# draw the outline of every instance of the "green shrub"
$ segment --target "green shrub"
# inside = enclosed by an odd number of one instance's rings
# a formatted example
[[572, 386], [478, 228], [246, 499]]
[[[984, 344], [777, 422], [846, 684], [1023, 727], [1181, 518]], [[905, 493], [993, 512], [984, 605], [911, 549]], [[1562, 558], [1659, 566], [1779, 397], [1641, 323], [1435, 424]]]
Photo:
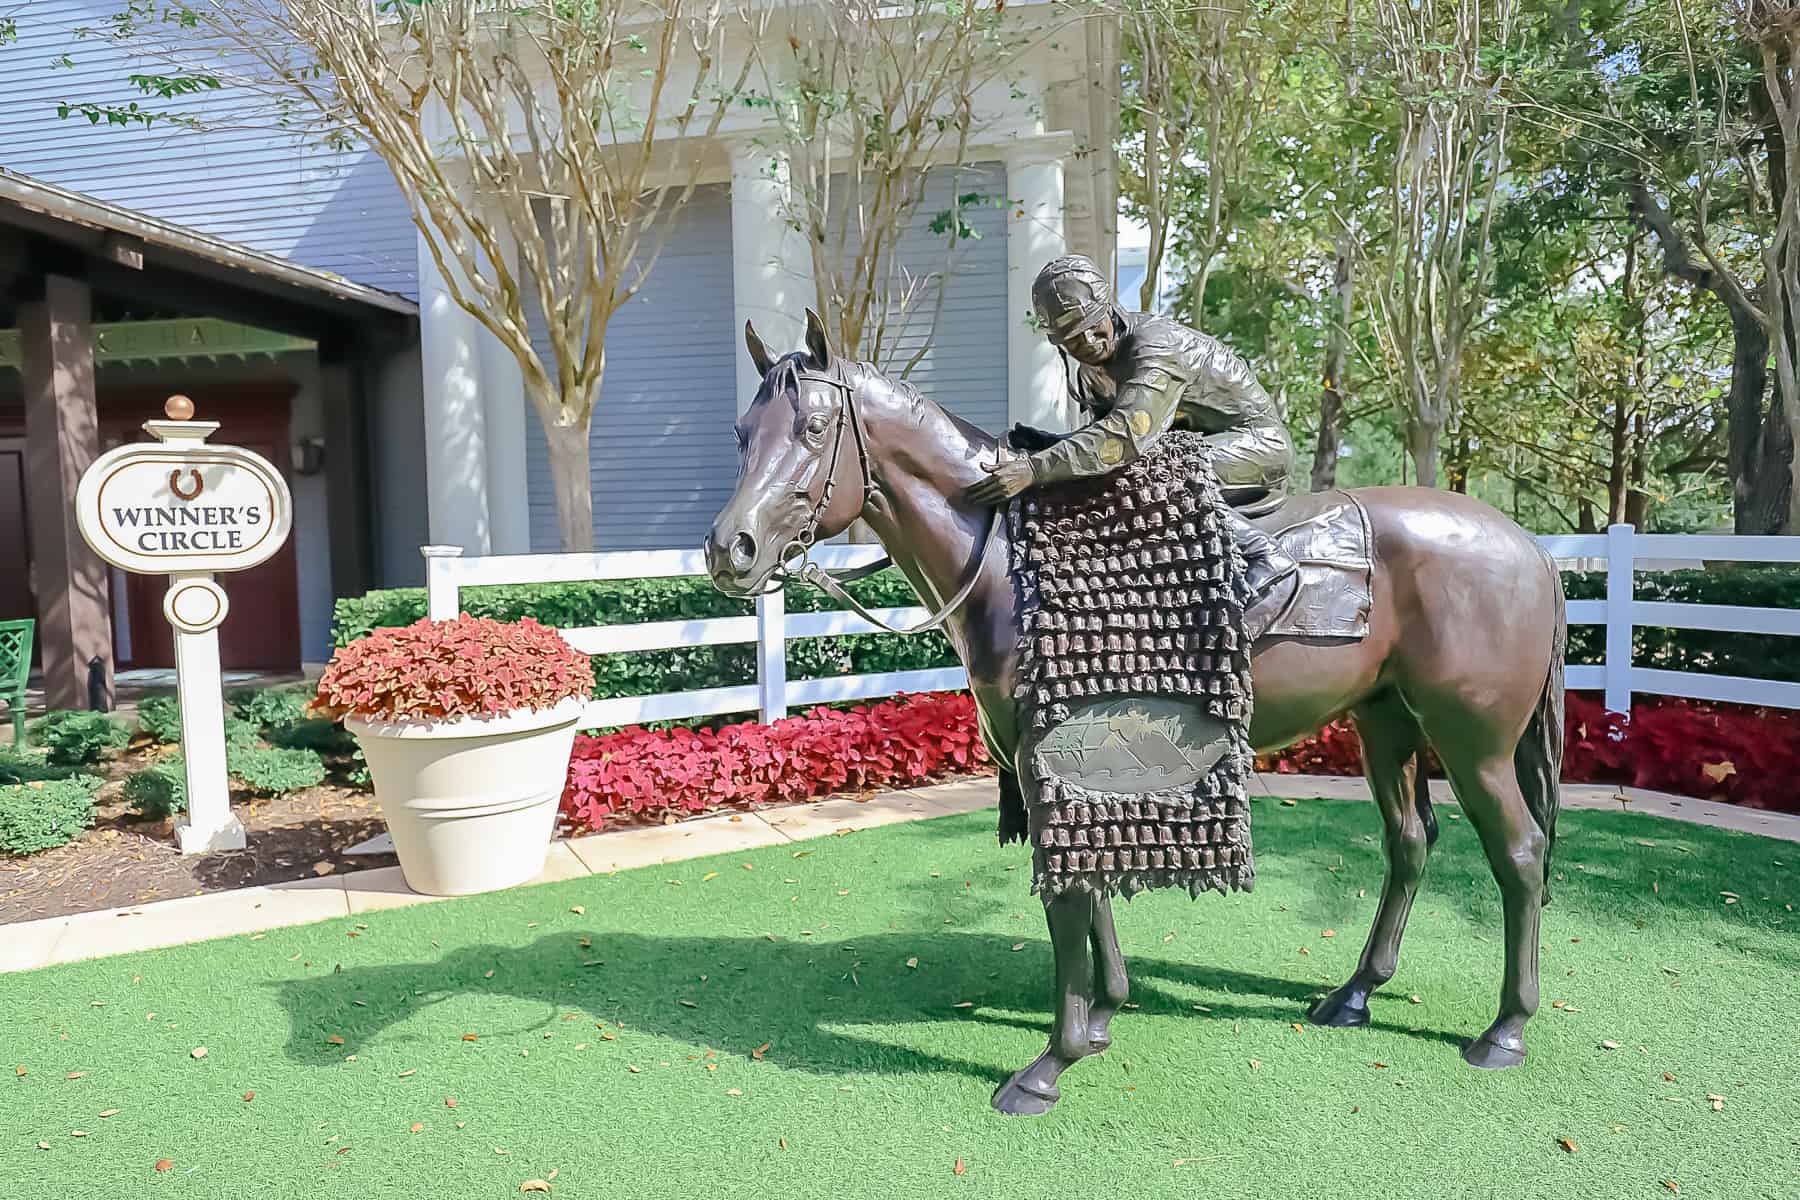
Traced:
[[49, 713], [37, 723], [33, 730], [33, 739], [46, 748], [48, 764], [55, 766], [76, 766], [94, 764], [105, 750], [122, 748], [129, 740], [129, 732], [123, 724], [104, 712], [62, 710]]
[[348, 756], [356, 750], [355, 738], [337, 722], [321, 718], [310, 718], [270, 729], [264, 736], [270, 744], [282, 748], [311, 750], [332, 757]]
[[[469, 588], [462, 591], [462, 612], [511, 621], [527, 616], [560, 628], [750, 615], [752, 603], [723, 596], [704, 578], [677, 578]], [[755, 645], [689, 647], [593, 657], [597, 699], [683, 691], [747, 683], [755, 680]], [[948, 642], [939, 632], [919, 635], [861, 635], [793, 640], [788, 643], [788, 677], [794, 680], [953, 666], [958, 662]], [[409, 624], [425, 616], [425, 591], [417, 588], [379, 591], [337, 601], [333, 620], [333, 643], [339, 646], [380, 626]], [[919, 602], [903, 575], [891, 570], [850, 585], [848, 590], [869, 607], [907, 607]], [[831, 611], [840, 606], [816, 589], [791, 586], [786, 597], [789, 612]]]
[[310, 692], [291, 688], [267, 688], [235, 691], [227, 697], [232, 715], [260, 729], [285, 727], [305, 719], [304, 709], [310, 698]]
[[281, 795], [318, 785], [326, 778], [326, 769], [320, 756], [312, 750], [257, 747], [246, 747], [233, 751], [229, 756], [228, 767], [230, 774], [250, 790], [276, 795]]
[[70, 778], [79, 773], [76, 768], [65, 766], [52, 766], [38, 753], [0, 748], [0, 786]]
[[152, 696], [140, 701], [137, 708], [139, 724], [144, 733], [160, 744], [178, 744], [181, 739], [181, 726], [179, 704], [173, 696]]
[[[1636, 666], [1706, 674], [1734, 675], [1791, 682], [1800, 681], [1800, 638], [1637, 626], [1633, 633], [1633, 661]], [[1638, 573], [1634, 582], [1634, 599], [1789, 609], [1800, 608], [1800, 567], [1772, 565], [1727, 565], [1714, 568]], [[1596, 665], [1604, 661], [1604, 626], [1570, 626], [1569, 662]], [[1571, 572], [1562, 576], [1568, 599], [1603, 599], [1606, 593], [1604, 572]]]
[[[176, 745], [182, 741], [181, 715], [178, 702], [174, 697], [158, 696], [141, 701], [138, 709], [140, 726], [157, 744]], [[223, 733], [227, 748], [256, 745], [260, 741], [261, 729], [257, 723], [228, 710], [223, 719]]]
[[15, 854], [28, 854], [64, 845], [92, 826], [95, 819], [93, 794], [103, 781], [91, 775], [76, 775], [66, 778], [0, 787], [0, 849]]
[[124, 789], [125, 797], [132, 808], [146, 818], [157, 819], [184, 811], [187, 806], [184, 759], [178, 754], [163, 759], [150, 766], [127, 777]]

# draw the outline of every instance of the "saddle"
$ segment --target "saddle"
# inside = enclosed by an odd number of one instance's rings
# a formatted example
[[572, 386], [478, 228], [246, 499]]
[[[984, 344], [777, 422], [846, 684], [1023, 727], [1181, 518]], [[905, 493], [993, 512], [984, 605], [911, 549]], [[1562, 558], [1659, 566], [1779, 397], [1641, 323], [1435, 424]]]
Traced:
[[1335, 491], [1294, 496], [1266, 515], [1253, 518], [1253, 523], [1268, 533], [1299, 568], [1253, 602], [1245, 614], [1246, 633], [1253, 641], [1265, 637], [1317, 637], [1355, 640], [1367, 637], [1372, 596], [1372, 533], [1367, 513], [1349, 491]]

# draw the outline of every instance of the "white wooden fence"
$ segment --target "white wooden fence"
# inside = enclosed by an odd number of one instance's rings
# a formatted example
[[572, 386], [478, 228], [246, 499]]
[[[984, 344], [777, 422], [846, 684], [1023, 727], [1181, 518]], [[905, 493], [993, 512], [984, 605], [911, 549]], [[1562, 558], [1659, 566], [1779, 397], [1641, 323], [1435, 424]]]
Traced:
[[[1570, 601], [1569, 624], [1606, 626], [1604, 664], [1569, 666], [1566, 681], [1571, 690], [1602, 690], [1608, 709], [1629, 713], [1632, 693], [1640, 692], [1800, 709], [1800, 683], [1644, 668], [1632, 665], [1632, 630], [1644, 626], [1800, 637], [1800, 610], [1634, 600], [1633, 573], [1639, 561], [1800, 563], [1800, 537], [1637, 534], [1631, 525], [1614, 525], [1604, 534], [1541, 537], [1539, 541], [1558, 561], [1603, 560], [1607, 575], [1606, 599]], [[880, 631], [852, 612], [786, 614], [780, 592], [758, 598], [755, 616], [653, 622], [561, 630], [574, 647], [594, 655], [694, 646], [756, 643], [758, 677], [754, 684], [592, 701], [584, 714], [587, 728], [755, 710], [765, 722], [784, 716], [789, 708], [843, 700], [962, 688], [968, 681], [961, 667], [788, 681], [785, 648], [786, 640]], [[473, 586], [706, 576], [700, 551], [646, 551], [463, 558], [458, 547], [426, 546], [428, 615], [436, 620], [457, 615], [461, 588]], [[834, 570], [859, 566], [880, 557], [878, 547], [835, 545], [816, 548], [813, 559]], [[878, 610], [889, 623], [915, 623], [928, 615], [921, 607]]]

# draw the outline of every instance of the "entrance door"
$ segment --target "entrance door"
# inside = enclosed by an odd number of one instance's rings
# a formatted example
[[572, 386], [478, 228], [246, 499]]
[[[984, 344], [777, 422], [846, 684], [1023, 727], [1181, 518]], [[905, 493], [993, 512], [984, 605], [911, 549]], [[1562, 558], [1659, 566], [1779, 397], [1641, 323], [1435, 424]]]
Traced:
[[[295, 542], [291, 535], [280, 551], [259, 566], [218, 577], [228, 597], [229, 613], [219, 630], [221, 666], [226, 669], [297, 672], [301, 666]], [[241, 446], [261, 455], [286, 475], [289, 388], [271, 392], [266, 384], [237, 388], [229, 385], [218, 395], [189, 392], [201, 414], [224, 423], [216, 438], [224, 444]], [[173, 632], [161, 608], [169, 584], [166, 575], [127, 575], [126, 593], [130, 625], [130, 658], [120, 665], [132, 668], [173, 667]], [[102, 397], [103, 408], [132, 412], [141, 423], [142, 414], [160, 407], [161, 395], [112, 404], [116, 397]], [[120, 440], [146, 440], [121, 436]]]
[[0, 439], [0, 621], [35, 617], [35, 606], [29, 580], [29, 544], [23, 472], [24, 445], [19, 439]]

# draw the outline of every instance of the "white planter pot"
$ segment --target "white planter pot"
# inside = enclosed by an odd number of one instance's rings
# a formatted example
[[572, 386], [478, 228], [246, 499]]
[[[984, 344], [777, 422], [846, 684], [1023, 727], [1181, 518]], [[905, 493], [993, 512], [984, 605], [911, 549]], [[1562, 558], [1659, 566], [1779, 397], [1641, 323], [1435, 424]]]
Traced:
[[462, 895], [505, 888], [529, 881], [541, 874], [565, 783], [575, 730], [586, 700], [576, 696], [550, 709], [448, 719], [376, 721], [347, 717], [344, 724], [361, 746], [409, 888], [434, 895]]

